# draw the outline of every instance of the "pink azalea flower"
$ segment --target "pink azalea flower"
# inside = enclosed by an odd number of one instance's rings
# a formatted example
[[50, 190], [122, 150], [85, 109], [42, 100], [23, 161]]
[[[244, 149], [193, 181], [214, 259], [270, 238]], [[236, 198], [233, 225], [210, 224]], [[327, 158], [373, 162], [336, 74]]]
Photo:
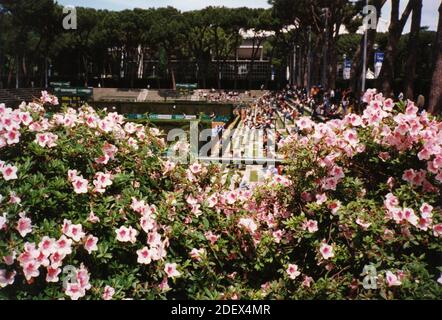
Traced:
[[312, 282], [313, 282], [313, 278], [309, 277], [310, 276], [305, 276], [303, 281], [302, 283], [303, 287], [309, 288], [310, 287]]
[[347, 129], [343, 134], [343, 136], [346, 142], [352, 146], [355, 147], [359, 142], [358, 136], [356, 131], [352, 129]]
[[108, 285], [106, 285], [103, 291], [102, 299], [105, 300], [112, 300], [113, 297], [115, 293], [115, 289], [112, 287]]
[[336, 215], [339, 210], [341, 207], [341, 202], [336, 200], [337, 201], [333, 201], [328, 204], [328, 209], [330, 209], [333, 215]]
[[55, 239], [44, 236], [41, 240], [38, 247], [46, 256], [48, 256], [53, 253], [57, 250], [55, 242]]
[[61, 266], [63, 261], [66, 256], [66, 254], [62, 251], [55, 251], [50, 257], [50, 262], [51, 266], [55, 268], [55, 267], [59, 267]]
[[327, 201], [327, 197], [325, 193], [321, 194], [317, 194], [316, 197], [316, 203], [319, 205], [321, 205]]
[[138, 231], [131, 227], [129, 227], [121, 226], [121, 227], [115, 230], [115, 231], [117, 235], [116, 239], [121, 242], [131, 242], [132, 244], [136, 242], [136, 236], [138, 235]]
[[176, 166], [176, 164], [175, 163], [168, 160], [164, 163], [164, 169], [163, 173], [165, 174], [169, 172], [173, 171]]
[[189, 168], [190, 170], [193, 174], [198, 174], [202, 172], [202, 165], [198, 163], [195, 163], [191, 165], [190, 166]]
[[202, 257], [203, 256], [204, 256], [206, 252], [204, 248], [199, 249], [193, 248], [190, 253], [191, 258], [198, 261], [201, 261]]
[[85, 239], [84, 243], [84, 247], [88, 252], [90, 255], [92, 251], [97, 251], [98, 249], [97, 244], [98, 242], [98, 238], [93, 236], [94, 235], [88, 235]]
[[26, 217], [23, 215], [20, 216], [22, 217], [18, 220], [16, 228], [22, 237], [24, 237], [28, 234], [32, 232], [32, 228], [33, 228], [31, 219]]
[[239, 225], [242, 226], [248, 231], [253, 234], [254, 233], [255, 233], [258, 227], [255, 222], [252, 218], [241, 218], [239, 221]]
[[61, 270], [59, 267], [55, 267], [49, 266], [47, 267], [46, 282], [57, 282], [59, 281], [59, 277], [58, 277], [61, 272]]
[[361, 219], [358, 217], [356, 220], [356, 224], [357, 224], [363, 228], [365, 230], [367, 230], [371, 225], [371, 223], [365, 222]]
[[136, 252], [138, 257], [137, 260], [138, 263], [147, 265], [151, 263], [152, 259], [152, 257], [151, 253], [147, 247], [144, 247]]
[[283, 231], [281, 230], [277, 230], [272, 233], [272, 235], [275, 241], [275, 243], [280, 243], [282, 239], [283, 233]]
[[403, 218], [407, 221], [414, 226], [416, 226], [418, 222], [418, 218], [415, 213], [413, 209], [409, 208], [405, 208], [403, 211]]
[[95, 180], [94, 178], [93, 183], [94, 187], [95, 185], [94, 192], [104, 193], [106, 188], [107, 187], [112, 185], [112, 178], [111, 174], [101, 173], [103, 172], [97, 172], [95, 175]]
[[3, 260], [6, 265], [10, 266], [14, 264], [16, 257], [16, 253], [14, 250], [12, 253], [3, 257]]
[[91, 211], [88, 217], [87, 221], [92, 223], [94, 224], [100, 222], [100, 218], [98, 217]]
[[4, 137], [6, 138], [6, 143], [9, 145], [11, 145], [19, 143], [19, 139], [21, 134], [20, 133], [20, 132], [14, 129], [14, 130], [7, 131], [5, 135], [4, 133]]
[[438, 283], [442, 285], [442, 273], [439, 278], [437, 280]]
[[432, 216], [433, 207], [430, 205], [426, 203], [423, 203], [421, 207], [420, 206], [420, 210], [422, 218], [431, 218]]
[[434, 236], [438, 237], [442, 236], [442, 223], [438, 224], [433, 226], [433, 232]]
[[28, 281], [32, 279], [33, 278], [38, 277], [40, 273], [38, 269], [39, 269], [39, 264], [33, 261], [28, 261], [30, 262], [26, 262], [23, 267], [23, 272], [25, 277]]
[[8, 181], [10, 180], [14, 180], [18, 178], [17, 175], [17, 167], [10, 165], [5, 165], [1, 167], [0, 170], [3, 176], [4, 180]]
[[87, 291], [83, 288], [81, 286], [79, 283], [68, 283], [66, 289], [65, 293], [73, 300], [77, 300], [80, 298], [85, 296], [86, 292]]
[[293, 280], [301, 274], [298, 269], [298, 266], [295, 264], [289, 264], [287, 269], [286, 271], [289, 276], [289, 278]]
[[13, 284], [15, 280], [16, 271], [10, 272], [8, 274], [7, 270], [3, 269], [0, 269], [0, 289]]
[[322, 256], [325, 260], [327, 260], [333, 257], [334, 257], [333, 247], [325, 243], [321, 243], [319, 250]]
[[387, 271], [386, 274], [386, 280], [389, 287], [396, 286], [400, 286], [402, 283], [395, 274], [394, 275], [391, 271]]
[[85, 236], [85, 234], [82, 229], [82, 225], [80, 224], [70, 224], [65, 234], [65, 235], [73, 240], [73, 241], [78, 242]]
[[314, 126], [314, 122], [309, 118], [311, 117], [302, 117], [298, 120], [296, 121], [296, 125], [299, 129], [301, 131], [305, 130], [309, 130]]
[[6, 213], [5, 213], [1, 216], [0, 217], [0, 230], [4, 229], [5, 227], [6, 229], [7, 223]]
[[56, 141], [58, 140], [58, 136], [52, 133], [37, 133], [36, 137], [35, 142], [36, 143], [42, 147], [46, 147], [51, 148], [56, 146]]
[[205, 236], [208, 241], [213, 245], [216, 243], [220, 236], [218, 235], [213, 234], [211, 231], [209, 231], [205, 233]]
[[303, 230], [308, 230], [309, 233], [313, 233], [317, 231], [318, 231], [318, 225], [317, 221], [313, 220], [306, 220], [303, 224], [302, 226]]
[[169, 290], [170, 288], [168, 284], [168, 279], [166, 276], [159, 285], [158, 288], [164, 292]]
[[147, 233], [155, 227], [155, 221], [151, 216], [146, 214], [147, 215], [143, 215], [140, 219], [140, 224], [143, 230]]
[[177, 264], [175, 263], [166, 263], [165, 268], [164, 270], [169, 278], [172, 278], [181, 276], [181, 273], [175, 268], [177, 268]]
[[83, 194], [88, 192], [88, 181], [80, 176], [77, 176], [76, 178], [75, 176], [72, 182], [74, 188], [74, 192], [78, 194]]
[[66, 235], [62, 235], [59, 240], [57, 240], [56, 244], [55, 244], [57, 252], [61, 255], [68, 255], [72, 253], [72, 243], [73, 241], [65, 236]]
[[207, 200], [208, 206], [210, 208], [216, 207], [215, 206], [217, 205], [218, 199], [217, 201], [217, 196], [215, 195], [210, 196]]
[[107, 154], [105, 154], [95, 159], [95, 162], [98, 164], [102, 164], [106, 165], [109, 162], [110, 158]]

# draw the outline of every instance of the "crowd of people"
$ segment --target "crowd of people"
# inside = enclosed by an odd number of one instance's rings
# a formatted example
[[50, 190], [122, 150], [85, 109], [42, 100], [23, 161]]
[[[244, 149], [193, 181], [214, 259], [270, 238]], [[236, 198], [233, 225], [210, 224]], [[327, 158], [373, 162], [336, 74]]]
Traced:
[[228, 91], [211, 89], [210, 91], [204, 90], [199, 90], [195, 93], [198, 97], [198, 100], [203, 101], [213, 102], [230, 103], [238, 103], [244, 100], [244, 98], [253, 98], [251, 92], [247, 91], [243, 93], [236, 91]]

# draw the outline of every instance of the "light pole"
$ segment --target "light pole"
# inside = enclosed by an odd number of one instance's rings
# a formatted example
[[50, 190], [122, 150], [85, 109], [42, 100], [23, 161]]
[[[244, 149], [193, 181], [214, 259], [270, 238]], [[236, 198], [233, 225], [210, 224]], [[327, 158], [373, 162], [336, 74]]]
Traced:
[[307, 80], [308, 94], [310, 93], [311, 87], [311, 26], [308, 26], [308, 56], [307, 75]]
[[[361, 91], [364, 92], [365, 92], [366, 88], [366, 84], [367, 64], [367, 56], [368, 36], [368, 25], [366, 24], [366, 20], [363, 20], [364, 34], [364, 41], [363, 60], [363, 67], [362, 78]], [[368, 0], [366, 0], [366, 6], [368, 6]]]
[[329, 37], [328, 30], [328, 22], [330, 9], [329, 8], [325, 8], [321, 10], [325, 16], [325, 39], [323, 53], [323, 64], [322, 81], [323, 89], [326, 90], [328, 89], [327, 76], [327, 67], [328, 61], [327, 57], [328, 51], [328, 35]]
[[296, 85], [295, 84], [297, 68], [296, 64], [297, 58], [297, 47], [294, 43], [293, 51], [294, 50], [293, 62], [292, 79], [292, 86]]

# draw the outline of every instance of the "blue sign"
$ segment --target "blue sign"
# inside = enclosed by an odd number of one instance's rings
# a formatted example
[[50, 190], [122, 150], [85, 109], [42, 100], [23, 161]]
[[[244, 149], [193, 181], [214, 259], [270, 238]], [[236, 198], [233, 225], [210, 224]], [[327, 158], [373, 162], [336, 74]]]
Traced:
[[344, 64], [344, 68], [351, 68], [352, 63], [350, 59], [345, 59]]
[[384, 59], [384, 53], [382, 52], [376, 52], [375, 55], [375, 63], [383, 63]]

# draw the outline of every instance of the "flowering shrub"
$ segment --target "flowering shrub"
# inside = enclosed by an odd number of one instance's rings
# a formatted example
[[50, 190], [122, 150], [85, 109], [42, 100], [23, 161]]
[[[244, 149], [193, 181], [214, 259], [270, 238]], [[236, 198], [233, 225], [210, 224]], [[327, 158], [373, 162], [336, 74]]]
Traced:
[[440, 213], [442, 124], [424, 114], [418, 115], [414, 105], [398, 106], [369, 91], [365, 97], [369, 105], [362, 116], [350, 114], [345, 119], [316, 124], [308, 118], [300, 118], [297, 122], [300, 132], [287, 138], [282, 148], [287, 158], [286, 176], [273, 175], [250, 190], [236, 189], [234, 174], [217, 166], [194, 163], [187, 167], [160, 159], [166, 145], [154, 128], [124, 122], [119, 114], [94, 111], [87, 107], [46, 115], [42, 103], [56, 103], [54, 98], [45, 94], [40, 101], [12, 110], [0, 104], [0, 297], [16, 299], [176, 299], [267, 299], [442, 298], [441, 253], [442, 218]]

